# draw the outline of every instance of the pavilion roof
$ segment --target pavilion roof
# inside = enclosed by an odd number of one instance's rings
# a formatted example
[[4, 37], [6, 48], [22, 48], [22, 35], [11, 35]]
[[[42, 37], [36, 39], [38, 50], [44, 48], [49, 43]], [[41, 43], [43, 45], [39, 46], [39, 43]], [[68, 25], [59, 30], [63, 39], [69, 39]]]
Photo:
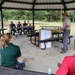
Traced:
[[18, 9], [31, 10], [62, 10], [60, 9], [67, 10], [75, 10], [75, 0], [0, 0], [0, 4], [2, 8], [7, 9]]

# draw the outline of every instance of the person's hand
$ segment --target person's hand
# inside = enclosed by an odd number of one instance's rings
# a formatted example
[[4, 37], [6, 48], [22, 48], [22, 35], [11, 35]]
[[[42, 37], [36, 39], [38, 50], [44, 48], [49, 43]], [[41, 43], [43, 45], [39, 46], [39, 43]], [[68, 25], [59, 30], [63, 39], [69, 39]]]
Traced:
[[16, 68], [20, 67], [18, 66], [20, 65], [16, 64]]
[[60, 31], [63, 31], [63, 28], [60, 27]]
[[57, 65], [60, 69], [61, 64], [59, 63]]
[[18, 57], [17, 61], [21, 63], [23, 62], [23, 58], [22, 57]]

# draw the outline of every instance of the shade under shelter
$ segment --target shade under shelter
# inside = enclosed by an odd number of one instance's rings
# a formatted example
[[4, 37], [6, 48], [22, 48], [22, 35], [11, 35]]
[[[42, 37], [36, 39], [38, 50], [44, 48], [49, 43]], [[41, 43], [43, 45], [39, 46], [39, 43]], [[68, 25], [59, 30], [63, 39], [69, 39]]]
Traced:
[[75, 0], [0, 0], [0, 4], [1, 18], [1, 24], [3, 29], [3, 22], [2, 9], [16, 9], [25, 10], [29, 10], [33, 11], [33, 27], [34, 25], [34, 11], [39, 10], [61, 10], [61, 9], [65, 11], [70, 10], [75, 10]]

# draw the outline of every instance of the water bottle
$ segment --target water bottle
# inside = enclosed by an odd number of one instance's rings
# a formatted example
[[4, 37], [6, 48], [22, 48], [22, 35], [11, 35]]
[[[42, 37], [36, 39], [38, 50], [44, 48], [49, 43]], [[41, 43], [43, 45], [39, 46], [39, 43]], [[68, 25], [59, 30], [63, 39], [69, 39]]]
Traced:
[[50, 69], [49, 67], [48, 74], [49, 75], [53, 74], [52, 73], [51, 67]]

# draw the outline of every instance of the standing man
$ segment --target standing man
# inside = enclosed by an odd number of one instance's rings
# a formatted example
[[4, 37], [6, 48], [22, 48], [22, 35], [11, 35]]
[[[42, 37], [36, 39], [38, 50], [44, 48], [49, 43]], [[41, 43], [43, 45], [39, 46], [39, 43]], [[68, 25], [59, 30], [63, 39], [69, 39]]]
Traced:
[[64, 18], [63, 26], [64, 27], [59, 29], [62, 30], [63, 30], [63, 48], [61, 48], [62, 50], [63, 51], [59, 52], [63, 54], [64, 52], [65, 54], [68, 49], [68, 38], [70, 34], [70, 28], [71, 22], [69, 18], [68, 19], [68, 15], [67, 12], [65, 12], [62, 14]]

